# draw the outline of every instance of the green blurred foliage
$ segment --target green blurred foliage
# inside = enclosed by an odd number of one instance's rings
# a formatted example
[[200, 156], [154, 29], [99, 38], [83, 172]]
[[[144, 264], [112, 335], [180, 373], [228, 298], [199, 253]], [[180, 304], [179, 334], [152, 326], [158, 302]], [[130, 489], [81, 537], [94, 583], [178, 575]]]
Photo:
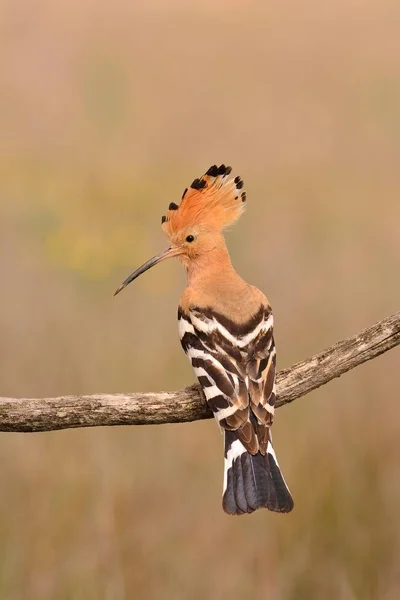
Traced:
[[[130, 271], [166, 245], [159, 222], [170, 201], [177, 201], [188, 184], [214, 162], [227, 162], [243, 176], [248, 194], [248, 212], [227, 237], [233, 260], [241, 275], [267, 292], [275, 312], [279, 366], [285, 367], [399, 309], [400, 214], [399, 199], [400, 63], [399, 8], [395, 2], [278, 3], [212, 2], [65, 2], [7, 0], [0, 5], [0, 278], [0, 394], [16, 397], [177, 388], [193, 382], [192, 369], [180, 349], [176, 328], [176, 308], [185, 277], [179, 264], [164, 263], [113, 300], [112, 292]], [[271, 600], [395, 600], [400, 593], [399, 459], [398, 350], [393, 350], [277, 413], [274, 434], [276, 450], [295, 499], [295, 511], [286, 517], [263, 512], [235, 520], [224, 515], [220, 506], [223, 461], [221, 436], [213, 422], [158, 427], [97, 429], [29, 435], [0, 435], [0, 598], [7, 600], [86, 600], [267, 598]]]

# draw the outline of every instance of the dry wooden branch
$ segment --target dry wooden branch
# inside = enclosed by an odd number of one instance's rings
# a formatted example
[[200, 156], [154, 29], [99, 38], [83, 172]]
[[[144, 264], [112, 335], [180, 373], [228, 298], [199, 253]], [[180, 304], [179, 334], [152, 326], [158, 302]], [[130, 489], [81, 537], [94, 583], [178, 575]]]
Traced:
[[[44, 399], [0, 398], [0, 431], [11, 432], [35, 432], [80, 427], [155, 424], [185, 422], [209, 418], [213, 415], [206, 407], [200, 388], [197, 384], [175, 392], [109, 394], [98, 394], [82, 396], [64, 396]], [[400, 311], [354, 336], [339, 342], [324, 351], [294, 365], [290, 368], [280, 372], [277, 377], [277, 406], [283, 406], [325, 384], [362, 363], [372, 359], [400, 344]]]

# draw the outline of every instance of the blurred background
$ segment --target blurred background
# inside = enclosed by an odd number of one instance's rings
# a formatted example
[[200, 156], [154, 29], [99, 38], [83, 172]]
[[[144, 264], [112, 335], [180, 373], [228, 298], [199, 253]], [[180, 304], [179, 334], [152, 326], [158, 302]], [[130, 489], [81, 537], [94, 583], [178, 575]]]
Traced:
[[[65, 394], [178, 389], [193, 382], [191, 367], [180, 349], [175, 312], [185, 280], [181, 265], [171, 260], [145, 275], [116, 299], [111, 294], [132, 269], [166, 246], [159, 222], [170, 201], [179, 201], [184, 188], [212, 164], [225, 162], [244, 178], [248, 196], [248, 212], [227, 238], [237, 271], [268, 294], [275, 313], [279, 368], [288, 366], [400, 309], [400, 67], [399, 4], [393, 0], [306, 2], [142, 0], [59, 0], [3, 0], [0, 4], [0, 395], [15, 397], [43, 397]], [[90, 429], [32, 434], [0, 434], [0, 600], [263, 599], [274, 600], [392, 600], [400, 597], [400, 463], [399, 352], [398, 348], [280, 410], [274, 426], [275, 447], [296, 502], [290, 516], [261, 512], [240, 518], [225, 516], [221, 507], [223, 457], [221, 435], [212, 421], [181, 425]]]

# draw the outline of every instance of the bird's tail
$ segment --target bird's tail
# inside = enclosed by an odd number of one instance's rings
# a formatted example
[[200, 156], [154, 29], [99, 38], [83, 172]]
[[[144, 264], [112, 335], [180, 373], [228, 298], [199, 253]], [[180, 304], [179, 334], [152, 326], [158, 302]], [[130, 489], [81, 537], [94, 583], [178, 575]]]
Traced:
[[248, 453], [234, 431], [224, 431], [225, 439], [224, 487], [223, 496], [223, 508], [226, 513], [238, 515], [252, 512], [262, 507], [279, 512], [290, 512], [294, 506], [292, 497], [280, 470], [272, 444], [270, 436], [265, 456], [259, 452], [254, 455]]

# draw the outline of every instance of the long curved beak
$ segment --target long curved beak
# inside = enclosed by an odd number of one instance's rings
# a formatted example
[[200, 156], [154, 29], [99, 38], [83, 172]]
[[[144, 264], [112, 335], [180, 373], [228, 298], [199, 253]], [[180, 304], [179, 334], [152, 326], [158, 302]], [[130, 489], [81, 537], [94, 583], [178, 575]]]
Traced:
[[130, 283], [137, 278], [142, 274], [154, 266], [162, 261], [175, 256], [181, 254], [180, 248], [169, 247], [165, 250], [151, 258], [131, 274], [118, 288], [112, 296], [115, 296], [121, 291]]

